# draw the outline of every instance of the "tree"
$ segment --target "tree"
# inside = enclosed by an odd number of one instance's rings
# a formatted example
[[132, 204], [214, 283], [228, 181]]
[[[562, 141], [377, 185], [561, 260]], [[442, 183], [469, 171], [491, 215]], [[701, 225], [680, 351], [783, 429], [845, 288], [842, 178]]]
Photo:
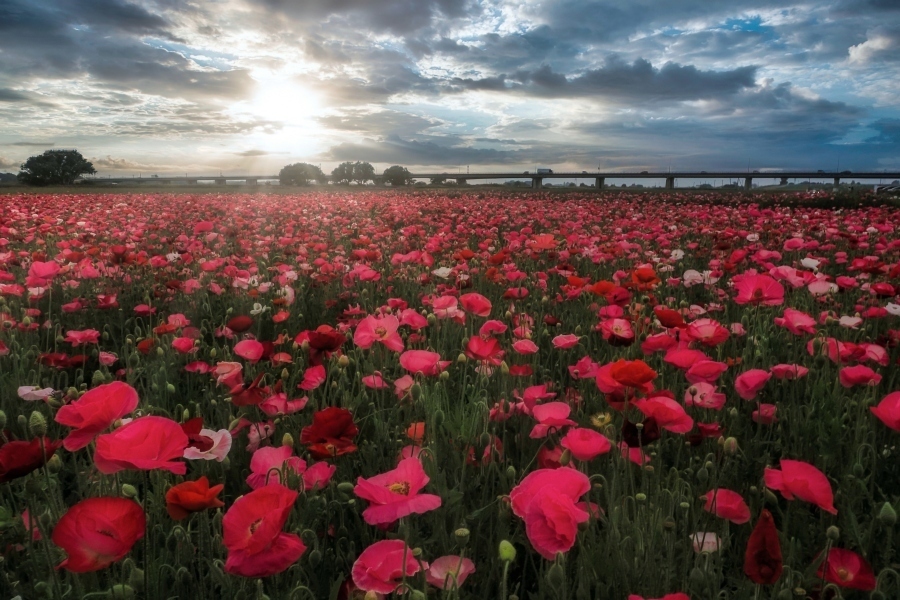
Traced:
[[68, 185], [73, 183], [84, 174], [95, 174], [96, 172], [91, 162], [87, 161], [77, 150], [48, 150], [39, 156], [32, 156], [20, 167], [20, 171], [17, 176], [19, 181], [31, 185]]
[[357, 184], [361, 185], [369, 181], [374, 179], [375, 173], [375, 169], [370, 163], [357, 161], [353, 166], [352, 173], [352, 178]]
[[445, 184], [447, 180], [446, 174], [442, 174], [442, 175], [430, 178], [430, 184], [436, 186]]
[[407, 186], [411, 184], [413, 180], [410, 172], [404, 167], [397, 165], [390, 167], [383, 172], [383, 178], [386, 183], [390, 183], [393, 187], [402, 186]]
[[327, 182], [327, 177], [318, 166], [305, 163], [298, 163], [284, 166], [279, 173], [279, 183], [282, 185], [300, 185], [304, 186], [309, 185], [310, 181], [315, 180], [321, 183]]
[[332, 170], [331, 176], [332, 178], [332, 182], [336, 184], [348, 185], [353, 178], [354, 163], [349, 162], [342, 162], [339, 166]]

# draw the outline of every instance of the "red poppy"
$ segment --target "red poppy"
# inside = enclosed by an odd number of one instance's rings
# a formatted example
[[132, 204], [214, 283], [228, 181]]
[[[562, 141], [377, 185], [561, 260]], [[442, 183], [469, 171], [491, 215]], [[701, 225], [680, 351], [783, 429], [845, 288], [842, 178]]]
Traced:
[[773, 518], [769, 510], [763, 509], [755, 527], [749, 538], [744, 563], [744, 572], [755, 584], [766, 585], [773, 584], [780, 578], [783, 569], [781, 548]]
[[877, 582], [871, 567], [863, 557], [849, 550], [837, 548], [830, 548], [826, 558], [819, 567], [816, 575], [828, 582], [842, 587], [870, 591], [876, 588]]
[[188, 481], [174, 486], [166, 492], [166, 508], [172, 520], [181, 520], [187, 517], [192, 513], [212, 508], [224, 507], [224, 503], [216, 497], [224, 488], [224, 483], [210, 487], [206, 475], [195, 481]]
[[630, 361], [621, 359], [611, 365], [609, 373], [612, 378], [622, 386], [636, 388], [642, 388], [656, 377], [657, 373], [641, 360]]
[[30, 441], [12, 441], [5, 443], [0, 442], [0, 483], [5, 483], [17, 478], [24, 476], [43, 466], [62, 444], [62, 441], [53, 441], [44, 436], [42, 449], [42, 438], [35, 438]]
[[443, 500], [437, 495], [420, 493], [429, 480], [418, 458], [411, 457], [401, 460], [395, 469], [366, 479], [359, 477], [353, 493], [368, 501], [370, 505], [362, 513], [364, 520], [371, 525], [390, 524], [410, 514], [420, 514], [439, 508]]
[[313, 418], [313, 423], [301, 430], [300, 442], [307, 446], [312, 456], [318, 459], [323, 459], [351, 453], [357, 451], [357, 446], [353, 443], [353, 439], [358, 433], [358, 429], [349, 410], [335, 407], [329, 407], [314, 413]]
[[174, 461], [183, 457], [184, 452], [190, 441], [179, 424], [167, 418], [154, 416], [147, 416], [135, 420], [111, 433], [99, 436], [94, 456], [94, 463], [103, 474], [112, 474], [125, 469], [151, 470], [162, 469], [181, 475], [186, 473], [186, 463]]
[[53, 531], [52, 542], [67, 552], [68, 557], [58, 566], [73, 572], [80, 573], [100, 570], [122, 559], [139, 539], [143, 538], [146, 528], [146, 517], [139, 503], [129, 499], [114, 497], [100, 497], [83, 500], [68, 510], [60, 519]]
[[228, 551], [225, 569], [227, 573], [248, 577], [264, 577], [280, 573], [296, 562], [307, 548], [297, 535], [281, 532], [299, 494], [279, 484], [272, 484], [250, 492], [237, 500], [223, 517], [223, 541]]
[[244, 315], [241, 315], [230, 318], [225, 325], [234, 332], [237, 333], [242, 333], [248, 330], [252, 327], [254, 322], [251, 317]]
[[59, 409], [55, 417], [56, 423], [75, 428], [64, 440], [63, 444], [66, 449], [73, 452], [86, 446], [93, 440], [95, 436], [110, 426], [114, 421], [123, 417], [135, 409], [138, 403], [138, 395], [136, 390], [127, 384], [118, 381], [99, 386], [87, 392], [76, 401]]

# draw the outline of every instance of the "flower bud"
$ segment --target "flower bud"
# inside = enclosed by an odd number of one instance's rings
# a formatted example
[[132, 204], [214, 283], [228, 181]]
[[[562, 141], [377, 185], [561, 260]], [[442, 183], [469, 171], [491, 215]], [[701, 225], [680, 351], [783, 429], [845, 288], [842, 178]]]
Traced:
[[343, 355], [338, 359], [338, 363], [339, 367], [344, 368], [348, 367], [350, 363], [350, 359], [347, 355]]
[[515, 481], [516, 479], [517, 471], [516, 473], [516, 469], [513, 465], [509, 465], [511, 466], [508, 466], [506, 471], [507, 477], [510, 481]]
[[217, 352], [216, 348], [211, 348], [209, 351], [209, 356], [212, 358], [216, 358], [217, 356]]
[[448, 380], [450, 376], [449, 372], [445, 371], [444, 371], [440, 373], [439, 378], [442, 381], [446, 381]]
[[516, 556], [516, 550], [514, 546], [510, 542], [506, 540], [502, 540], [499, 545], [499, 556], [502, 561], [507, 562], [511, 562], [515, 560]]
[[460, 353], [457, 358], [457, 363], [461, 364], [465, 364], [468, 362], [468, 358], [464, 353]]
[[137, 498], [138, 493], [135, 487], [130, 484], [122, 484], [122, 494], [127, 498]]
[[558, 563], [554, 563], [547, 572], [547, 580], [551, 587], [558, 590], [562, 589], [565, 584], [566, 575], [563, 566]]
[[433, 417], [433, 427], [440, 427], [444, 421], [445, 417], [444, 413], [440, 408], [434, 412]]
[[417, 401], [421, 398], [422, 394], [422, 389], [420, 383], [414, 383], [410, 388], [410, 394], [413, 400]]
[[735, 455], [739, 450], [737, 439], [733, 437], [729, 437], [724, 440], [724, 444], [723, 448], [726, 454], [731, 455]]
[[564, 467], [568, 466], [571, 460], [571, 452], [567, 447], [560, 456], [559, 460], [559, 464]]
[[33, 411], [30, 416], [29, 421], [29, 428], [32, 434], [39, 437], [45, 436], [47, 432], [47, 422], [45, 417], [38, 411]]
[[282, 446], [293, 447], [294, 443], [294, 439], [290, 433], [285, 433], [282, 438]]
[[28, 421], [24, 415], [20, 414], [17, 418], [17, 423], [20, 429], [25, 430], [25, 429], [28, 425]]
[[891, 527], [897, 522], [897, 515], [890, 502], [885, 502], [882, 506], [877, 516], [877, 519], [884, 524]]
[[466, 528], [458, 528], [454, 533], [456, 540], [460, 547], [464, 547], [467, 543], [469, 539], [470, 535], [470, 530]]
[[1, 410], [0, 411], [0, 430], [5, 429], [7, 424], [7, 416], [5, 412]]
[[834, 526], [829, 526], [826, 531], [826, 537], [833, 542], [839, 541], [840, 536], [840, 531], [838, 527]]
[[105, 383], [105, 376], [100, 370], [96, 370], [93, 374], [91, 382], [92, 387], [95, 387]]
[[643, 503], [647, 501], [647, 495], [643, 493], [639, 493], [635, 495], [635, 500], [639, 503]]
[[57, 473], [61, 471], [63, 466], [62, 460], [60, 458], [57, 454], [53, 454], [47, 461], [46, 466], [50, 473]]
[[339, 491], [346, 493], [353, 493], [355, 487], [353, 483], [349, 482], [340, 482], [337, 487]]
[[510, 372], [509, 367], [506, 361], [502, 361], [500, 365], [500, 370], [503, 375], [509, 375]]

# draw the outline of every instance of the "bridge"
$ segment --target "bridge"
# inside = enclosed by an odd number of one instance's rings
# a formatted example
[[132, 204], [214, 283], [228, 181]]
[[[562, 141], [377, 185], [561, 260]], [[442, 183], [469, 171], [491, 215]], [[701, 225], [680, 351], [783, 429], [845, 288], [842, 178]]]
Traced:
[[[412, 179], [432, 179], [453, 180], [460, 185], [473, 180], [530, 180], [532, 188], [541, 189], [545, 180], [554, 179], [588, 179], [594, 181], [594, 188], [602, 189], [608, 180], [620, 179], [639, 180], [648, 179], [665, 180], [665, 189], [675, 189], [678, 180], [720, 180], [743, 181], [744, 190], [752, 189], [754, 179], [778, 179], [781, 185], [787, 185], [790, 180], [831, 180], [836, 187], [842, 180], [867, 181], [877, 180], [884, 181], [900, 180], [900, 172], [866, 172], [784, 171], [750, 172], [728, 171], [696, 171], [674, 172], [669, 171], [613, 172], [592, 171], [530, 172], [497, 172], [456, 174], [444, 173], [411, 173]], [[278, 181], [278, 175], [220, 175], [209, 176], [173, 176], [88, 178], [87, 181], [121, 184], [145, 183], [158, 184], [195, 184], [206, 182], [222, 185], [232, 182], [243, 182], [247, 185], [258, 185], [260, 181]], [[377, 185], [383, 185], [383, 177], [377, 176], [373, 179]], [[331, 176], [326, 175], [325, 179], [332, 180]]]

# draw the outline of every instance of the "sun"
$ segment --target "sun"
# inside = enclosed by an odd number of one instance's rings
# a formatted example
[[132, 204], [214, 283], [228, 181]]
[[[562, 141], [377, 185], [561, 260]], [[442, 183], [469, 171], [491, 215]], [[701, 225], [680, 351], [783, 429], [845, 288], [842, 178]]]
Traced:
[[279, 77], [259, 78], [257, 89], [253, 97], [242, 107], [243, 111], [257, 118], [276, 123], [284, 127], [309, 133], [316, 129], [316, 116], [321, 107], [321, 101], [318, 93], [309, 87], [299, 83], [291, 76]]

